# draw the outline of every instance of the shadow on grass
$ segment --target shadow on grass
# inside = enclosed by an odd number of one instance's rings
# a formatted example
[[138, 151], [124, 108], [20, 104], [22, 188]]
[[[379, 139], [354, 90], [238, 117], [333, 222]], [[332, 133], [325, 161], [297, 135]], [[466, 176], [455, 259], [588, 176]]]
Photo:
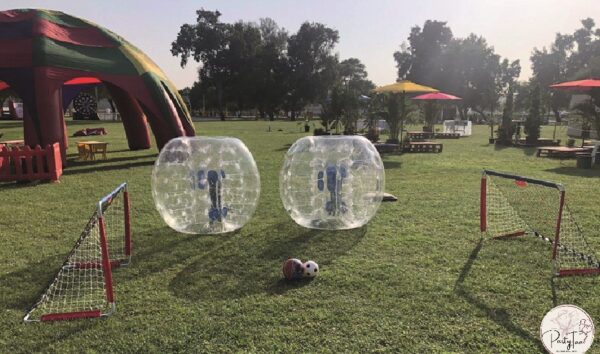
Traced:
[[286, 151], [286, 152], [288, 151], [292, 144], [287, 144], [282, 147], [274, 150], [273, 151], [277, 152]]
[[39, 299], [55, 276], [67, 255], [69, 250], [66, 250], [66, 253], [49, 256], [38, 262], [29, 264], [6, 274], [0, 276], [0, 292], [2, 295], [0, 301], [4, 308], [10, 308], [22, 311], [24, 317], [27, 310], [33, 306], [35, 302]]
[[532, 156], [536, 154], [537, 150], [537, 148], [535, 147], [522, 147], [519, 149], [523, 150], [524, 154], [528, 156]]
[[[499, 151], [511, 148], [522, 150], [524, 154], [528, 156], [532, 156], [536, 153], [537, 149], [536, 147], [523, 147], [510, 145], [494, 144], [493, 143], [495, 151]], [[488, 144], [486, 145], [480, 145], [483, 147], [488, 146], [493, 144]]]
[[132, 260], [129, 266], [117, 269], [113, 274], [116, 282], [126, 282], [138, 280], [142, 277], [158, 274], [179, 264], [188, 262], [190, 258], [202, 257], [206, 254], [228, 247], [239, 237], [239, 231], [218, 235], [192, 235], [179, 233], [168, 227], [163, 227], [134, 233], [132, 240]]
[[526, 340], [539, 344], [537, 339], [533, 337], [525, 330], [513, 322], [507, 310], [503, 308], [496, 308], [492, 307], [481, 300], [468, 289], [464, 286], [464, 282], [470, 272], [473, 265], [483, 245], [483, 237], [470, 254], [468, 259], [462, 269], [454, 287], [454, 292], [459, 296], [466, 300], [466, 302], [474, 306], [484, 313], [489, 319], [506, 329], [508, 331]]
[[44, 181], [38, 180], [36, 181], [22, 181], [1, 183], [0, 186], [0, 190], [5, 189], [22, 189], [35, 187], [42, 184], [51, 184], [56, 182], [48, 181]]
[[556, 306], [567, 303], [580, 303], [584, 298], [589, 297], [589, 289], [596, 289], [600, 280], [599, 280], [598, 276], [590, 275], [580, 275], [578, 276], [569, 276], [565, 277], [551, 276], [550, 283], [552, 294], [553, 305]]
[[553, 306], [558, 306], [557, 283], [556, 285], [557, 280], [555, 277], [551, 277], [550, 280], [551, 289], [552, 295]]
[[[110, 157], [110, 152], [107, 159], [108, 160], [99, 160], [83, 161], [79, 161], [75, 159], [68, 159], [68, 167], [94, 166], [104, 165], [113, 163], [129, 161], [141, 159], [146, 159], [151, 157], [155, 157], [158, 155], [154, 154], [141, 155], [118, 157]], [[73, 157], [79, 157], [77, 155]]]
[[312, 259], [318, 262], [322, 270], [330, 265], [332, 261], [351, 250], [365, 235], [367, 228], [340, 231], [308, 230], [289, 221], [271, 226], [260, 232], [261, 238], [244, 237], [234, 244], [206, 253], [181, 271], [170, 283], [170, 288], [174, 295], [183, 299], [196, 300], [221, 300], [236, 299], [260, 293], [281, 295], [290, 290], [310, 284], [309, 280], [290, 282], [283, 280], [281, 270], [282, 263], [288, 258]]
[[23, 125], [22, 121], [16, 122], [14, 122], [0, 121], [0, 127], [4, 129], [14, 128], [18, 128], [23, 126]]
[[[133, 240], [133, 253], [131, 266], [113, 269], [113, 276], [117, 282], [122, 283], [127, 279], [132, 280], [137, 277], [160, 272], [176, 263], [181, 262], [198, 254], [197, 250], [210, 248], [215, 244], [223, 245], [220, 239], [195, 235], [182, 235], [166, 227], [139, 233], [134, 233]], [[29, 308], [39, 299], [56, 275], [58, 270], [67, 256], [70, 249], [65, 249], [65, 253], [49, 256], [36, 263], [31, 263], [12, 272], [0, 276], [0, 291], [3, 295], [0, 299], [0, 303], [6, 307], [24, 311]], [[140, 246], [137, 250], [136, 244], [143, 245], [152, 245], [149, 247]], [[229, 238], [233, 237], [236, 233], [232, 233]]]
[[63, 171], [63, 175], [73, 175], [90, 173], [111, 171], [112, 170], [117, 170], [133, 168], [148, 166], [154, 165], [155, 161], [151, 160], [149, 161], [142, 161], [116, 165], [98, 164], [91, 167], [85, 168], [68, 168]]
[[385, 169], [392, 169], [401, 168], [402, 162], [398, 161], [383, 160], [384, 168]]
[[571, 166], [561, 166], [563, 167], [558, 167], [550, 169], [545, 170], [545, 171], [558, 174], [573, 176], [584, 177], [589, 178], [600, 177], [600, 168], [596, 167], [591, 169], [584, 169], [578, 168], [574, 166], [570, 167]]
[[511, 146], [499, 144], [492, 144], [494, 145], [494, 149], [497, 151], [503, 150], [509, 148], [513, 147]]
[[113, 153], [121, 153], [138, 151], [147, 150], [154, 150], [154, 153], [150, 155], [154, 156], [158, 156], [158, 153], [160, 153], [153, 148], [155, 147], [151, 147], [147, 149], [133, 149], [135, 150], [129, 149], [110, 150], [108, 152], [109, 155]]

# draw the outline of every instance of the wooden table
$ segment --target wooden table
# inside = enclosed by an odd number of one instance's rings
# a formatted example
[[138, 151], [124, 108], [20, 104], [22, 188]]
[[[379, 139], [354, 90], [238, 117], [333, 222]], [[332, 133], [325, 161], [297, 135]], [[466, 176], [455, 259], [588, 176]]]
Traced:
[[405, 152], [418, 153], [441, 153], [443, 149], [443, 144], [434, 142], [410, 142], [405, 145]]
[[592, 148], [588, 148], [557, 146], [548, 146], [544, 147], [537, 147], [536, 157], [548, 157], [571, 158], [575, 158], [577, 153], [591, 153]]
[[560, 143], [561, 142], [548, 138], [539, 138], [536, 143], [531, 144], [527, 143], [526, 139], [520, 139], [514, 143], [517, 144], [515, 145], [522, 147], [558, 147]]
[[81, 141], [77, 143], [79, 155], [79, 160], [96, 160], [96, 154], [102, 154], [103, 161], [107, 159], [106, 152], [107, 154], [107, 147], [108, 143], [104, 142], [96, 141]]

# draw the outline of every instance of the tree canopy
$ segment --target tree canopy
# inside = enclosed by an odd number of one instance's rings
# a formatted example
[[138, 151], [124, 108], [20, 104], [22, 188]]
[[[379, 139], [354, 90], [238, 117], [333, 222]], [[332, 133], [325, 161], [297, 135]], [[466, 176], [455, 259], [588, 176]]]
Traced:
[[510, 86], [514, 85], [520, 73], [520, 64], [518, 60], [510, 61], [499, 56], [483, 37], [471, 34], [465, 38], [454, 37], [451, 30], [445, 22], [427, 20], [422, 28], [418, 26], [413, 27], [408, 38], [408, 44], [403, 44], [400, 50], [394, 53], [394, 57], [398, 70], [398, 79], [407, 79], [451, 93], [463, 99], [457, 103], [461, 117], [466, 120], [469, 109], [478, 113], [483, 117], [485, 111], [494, 111], [498, 104], [499, 97], [507, 92]]
[[[559, 82], [575, 80], [593, 77], [600, 77], [600, 28], [596, 28], [594, 19], [588, 18], [581, 21], [581, 27], [570, 34], [557, 33], [554, 40], [548, 47], [534, 48], [531, 57], [533, 75], [530, 80], [533, 85], [539, 85], [541, 97], [541, 104], [548, 110], [552, 111], [557, 121], [561, 119], [560, 111], [569, 108], [570, 94], [563, 91], [550, 89], [549, 85]], [[596, 123], [596, 127], [600, 133], [600, 125]], [[595, 114], [586, 115], [595, 119]]]
[[[226, 107], [237, 111], [255, 109], [263, 116], [274, 117], [275, 112], [282, 109], [291, 113], [292, 119], [308, 104], [329, 102], [333, 91], [343, 87], [345, 97], [350, 92], [357, 97], [343, 99], [344, 104], [355, 105], [360, 94], [368, 92], [373, 86], [367, 77], [364, 65], [355, 57], [340, 62], [338, 56], [334, 51], [339, 39], [339, 32], [320, 23], [304, 22], [296, 33], [290, 34], [270, 18], [260, 19], [259, 23], [238, 21], [234, 23], [222, 23], [220, 11], [197, 10], [197, 23], [182, 25], [176, 39], [172, 44], [171, 53], [181, 58], [181, 65], [186, 66], [190, 58], [200, 63], [199, 79], [190, 90], [190, 100], [193, 106], [214, 107], [223, 118]], [[343, 109], [349, 111], [352, 107]]]

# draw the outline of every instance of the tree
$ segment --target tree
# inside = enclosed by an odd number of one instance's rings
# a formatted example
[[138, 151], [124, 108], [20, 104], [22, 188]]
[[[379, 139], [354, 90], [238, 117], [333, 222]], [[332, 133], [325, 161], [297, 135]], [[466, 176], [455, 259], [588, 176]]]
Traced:
[[429, 101], [424, 103], [424, 119], [425, 127], [426, 125], [428, 131], [433, 132], [433, 130], [436, 120], [435, 121], [436, 115], [438, 110], [437, 103], [436, 103], [432, 101]]
[[500, 126], [498, 130], [498, 144], [505, 145], [510, 145], [512, 141], [512, 137], [514, 133], [514, 128], [512, 123], [513, 105], [513, 100], [514, 98], [512, 88], [510, 88], [506, 96], [506, 100], [505, 105], [503, 110], [502, 119]]
[[191, 112], [193, 108], [190, 98], [191, 88], [187, 87], [186, 87], [178, 91], [181, 97], [182, 97], [185, 103], [188, 107], [188, 110]]
[[432, 85], [440, 82], [444, 75], [442, 67], [439, 62], [442, 54], [453, 38], [452, 32], [445, 22], [427, 20], [422, 29], [418, 26], [413, 27], [408, 38], [409, 46], [403, 46], [400, 51], [394, 53], [394, 58], [397, 64], [399, 79], [406, 79]]
[[556, 122], [561, 122], [560, 110], [568, 107], [569, 103], [569, 95], [564, 92], [552, 90], [548, 89], [550, 85], [559, 81], [567, 76], [568, 66], [568, 57], [574, 46], [573, 40], [573, 36], [557, 34], [553, 43], [549, 51], [545, 48], [539, 49], [535, 48], [530, 58], [532, 65], [533, 75], [531, 81], [534, 84], [539, 86], [541, 91], [541, 99], [548, 108], [554, 113]]
[[368, 75], [363, 64], [356, 58], [350, 58], [340, 62], [338, 70], [339, 76], [338, 83], [343, 87], [341, 96], [342, 102], [342, 120], [346, 128], [346, 132], [350, 132], [355, 130], [356, 122], [360, 115], [360, 111], [366, 108], [364, 102], [359, 97], [367, 95], [376, 86], [368, 79]]
[[541, 117], [540, 116], [540, 89], [539, 85], [535, 85], [532, 89], [530, 95], [530, 108], [524, 125], [527, 143], [533, 144], [537, 142], [540, 136]]
[[509, 86], [513, 84], [520, 73], [520, 66], [519, 61], [500, 60], [500, 56], [496, 54], [483, 37], [472, 34], [465, 38], [454, 38], [451, 29], [443, 22], [427, 20], [422, 28], [414, 26], [408, 38], [409, 45], [403, 44], [400, 50], [393, 54], [397, 65], [399, 79], [409, 79], [459, 96], [464, 99], [458, 104], [461, 119], [467, 119], [467, 113], [471, 110], [477, 112], [482, 118], [486, 118], [485, 111], [493, 112], [497, 105], [499, 97], [507, 92]]
[[218, 109], [223, 120], [224, 118], [224, 89], [227, 84], [227, 80], [229, 76], [229, 68], [225, 53], [228, 49], [227, 32], [228, 26], [219, 20], [221, 13], [218, 11], [209, 11], [202, 9], [197, 11], [197, 24], [186, 24], [182, 25], [176, 39], [172, 44], [171, 49], [172, 56], [180, 56], [181, 60], [181, 66], [185, 67], [190, 57], [201, 64], [199, 75], [200, 82], [206, 82], [216, 88], [217, 101]]
[[285, 53], [287, 46], [288, 35], [286, 31], [278, 26], [275, 21], [269, 18], [262, 18], [259, 27], [262, 39], [262, 44], [258, 49], [256, 61], [256, 76], [254, 84], [255, 91], [254, 100], [262, 118], [268, 115], [270, 120], [274, 119], [276, 111], [283, 106], [286, 95], [286, 60]]
[[355, 131], [356, 122], [360, 115], [361, 111], [366, 109], [366, 104], [360, 97], [366, 95], [376, 86], [371, 81], [367, 79], [368, 75], [363, 64], [357, 58], [348, 58], [339, 63], [336, 69], [337, 76], [334, 85], [330, 88], [329, 93], [326, 99], [322, 104], [323, 110], [322, 118], [323, 124], [326, 128], [333, 121], [338, 121], [342, 122], [347, 133]]
[[305, 22], [301, 26], [298, 32], [289, 38], [287, 52], [288, 72], [286, 105], [288, 110], [292, 112], [292, 119], [294, 120], [297, 112], [301, 110], [307, 103], [322, 102], [326, 99], [328, 91], [334, 84], [336, 77], [336, 70], [338, 62], [337, 56], [333, 54], [333, 50], [339, 39], [338, 32], [322, 24]]
[[399, 137], [403, 126], [406, 120], [414, 114], [416, 110], [416, 106], [409, 100], [405, 99], [402, 94], [392, 93], [383, 93], [375, 96], [370, 103], [370, 116], [373, 118], [377, 117], [386, 121], [390, 130], [388, 142], [396, 144], [399, 143]]
[[264, 18], [258, 23], [239, 21], [232, 23], [220, 23], [221, 12], [199, 9], [196, 23], [182, 25], [176, 39], [172, 44], [171, 53], [181, 58], [181, 65], [185, 66], [191, 58], [201, 64], [198, 74], [198, 80], [189, 91], [190, 101], [193, 107], [216, 108], [223, 120], [227, 108], [238, 111], [256, 109], [261, 116], [274, 119], [276, 112], [283, 108], [292, 114], [292, 120], [307, 104], [324, 103], [334, 90], [343, 108], [341, 115], [351, 124], [357, 118], [360, 105], [358, 97], [373, 88], [362, 63], [357, 59], [351, 58], [340, 63], [334, 49], [339, 39], [338, 32], [320, 23], [303, 23], [296, 33], [291, 36], [272, 19]]
[[514, 86], [514, 101], [513, 112], [524, 112], [528, 109], [529, 105], [529, 92], [530, 86], [529, 82], [517, 82]]
[[448, 77], [450, 81], [447, 85], [453, 93], [462, 98], [458, 105], [461, 119], [466, 120], [468, 111], [471, 110], [478, 113], [482, 119], [486, 117], [484, 111], [495, 106], [499, 96], [499, 88], [498, 81], [502, 74], [499, 55], [495, 54], [493, 48], [489, 47], [484, 38], [472, 34], [466, 38], [453, 40], [443, 61], [448, 68]]

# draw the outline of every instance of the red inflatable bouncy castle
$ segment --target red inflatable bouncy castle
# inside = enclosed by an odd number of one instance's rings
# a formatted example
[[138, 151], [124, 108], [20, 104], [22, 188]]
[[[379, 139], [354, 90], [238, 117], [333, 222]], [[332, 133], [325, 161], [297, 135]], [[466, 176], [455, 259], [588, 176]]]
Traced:
[[79, 81], [88, 82], [102, 82], [108, 89], [122, 118], [130, 149], [146, 149], [150, 147], [150, 138], [146, 122], [150, 125], [159, 149], [168, 141], [175, 137], [195, 134], [188, 110], [177, 90], [164, 74], [145, 54], [116, 34], [90, 22], [60, 12], [44, 10], [23, 9], [0, 12], [0, 89], [9, 87], [22, 98], [24, 109], [24, 136], [26, 144], [30, 146], [60, 143], [63, 162], [66, 155], [67, 137], [63, 114], [63, 106], [71, 102], [63, 102], [63, 85], [67, 82]]

